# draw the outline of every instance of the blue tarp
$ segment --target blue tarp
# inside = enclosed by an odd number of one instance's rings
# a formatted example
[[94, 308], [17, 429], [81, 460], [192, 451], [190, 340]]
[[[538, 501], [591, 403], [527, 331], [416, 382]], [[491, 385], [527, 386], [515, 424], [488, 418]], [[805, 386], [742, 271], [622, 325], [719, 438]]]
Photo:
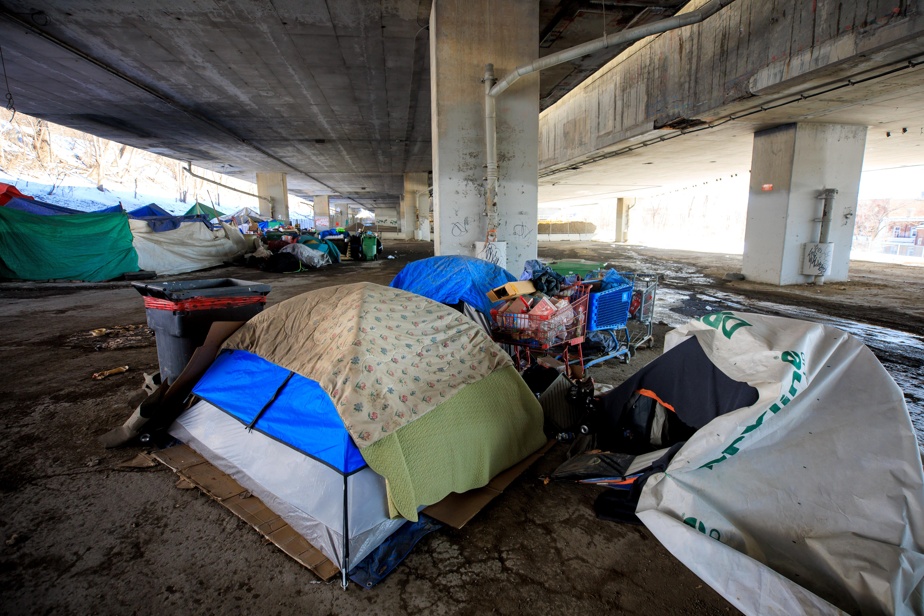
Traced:
[[494, 304], [487, 299], [487, 292], [494, 288], [516, 280], [515, 276], [499, 266], [474, 257], [464, 256], [437, 256], [410, 263], [401, 270], [391, 283], [391, 287], [401, 289], [424, 296], [444, 304], [452, 305], [464, 301], [488, 317]]
[[173, 215], [154, 203], [153, 203], [128, 211], [128, 215], [133, 218], [165, 217], [174, 217]]
[[335, 237], [346, 236], [346, 238], [350, 238], [350, 233], [343, 228], [337, 228], [335, 229], [329, 229], [323, 230], [317, 235], [321, 239], [325, 239], [329, 237]]
[[12, 198], [4, 207], [37, 215], [62, 215], [92, 213], [96, 214], [121, 212], [122, 208], [120, 205], [112, 206], [90, 212], [68, 208], [63, 206], [52, 204], [30, 199]]
[[365, 467], [366, 463], [348, 433], [332, 401], [318, 383], [281, 367], [246, 351], [226, 350], [221, 353], [193, 390], [195, 394], [247, 425], [253, 424], [253, 429], [290, 446], [344, 474], [350, 474]]

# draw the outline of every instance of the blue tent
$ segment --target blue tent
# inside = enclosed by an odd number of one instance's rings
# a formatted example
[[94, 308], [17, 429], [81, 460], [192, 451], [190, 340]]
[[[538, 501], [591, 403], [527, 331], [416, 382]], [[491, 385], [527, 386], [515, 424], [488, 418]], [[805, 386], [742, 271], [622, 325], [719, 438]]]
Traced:
[[176, 217], [156, 204], [151, 202], [150, 204], [128, 211], [128, 215], [133, 218], [169, 217]]
[[392, 281], [390, 286], [421, 295], [443, 304], [454, 305], [462, 300], [489, 318], [493, 304], [487, 299], [487, 291], [518, 279], [498, 265], [473, 257], [457, 255], [454, 256], [437, 256], [413, 262], [404, 267]]

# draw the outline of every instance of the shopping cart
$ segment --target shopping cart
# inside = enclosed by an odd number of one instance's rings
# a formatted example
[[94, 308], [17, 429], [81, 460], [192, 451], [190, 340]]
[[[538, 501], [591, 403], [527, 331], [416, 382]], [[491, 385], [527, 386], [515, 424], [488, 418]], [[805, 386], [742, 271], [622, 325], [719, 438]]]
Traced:
[[599, 293], [591, 294], [589, 298], [588, 323], [588, 331], [599, 332], [604, 339], [605, 348], [610, 349], [586, 364], [587, 368], [617, 357], [627, 364], [639, 348], [646, 344], [650, 346], [653, 340], [652, 333], [652, 323], [658, 280], [658, 274], [625, 272], [618, 273], [627, 282]]
[[[568, 302], [553, 313], [544, 315], [534, 314], [509, 314], [496, 309], [491, 311], [493, 323], [492, 335], [495, 341], [509, 349], [519, 369], [526, 369], [538, 356], [550, 356], [560, 358], [567, 367], [571, 363], [579, 363], [583, 368], [583, 357], [581, 348], [586, 332], [589, 285], [576, 284], [570, 288], [571, 292], [567, 297]], [[576, 350], [577, 356], [573, 361], [569, 361], [569, 355]]]

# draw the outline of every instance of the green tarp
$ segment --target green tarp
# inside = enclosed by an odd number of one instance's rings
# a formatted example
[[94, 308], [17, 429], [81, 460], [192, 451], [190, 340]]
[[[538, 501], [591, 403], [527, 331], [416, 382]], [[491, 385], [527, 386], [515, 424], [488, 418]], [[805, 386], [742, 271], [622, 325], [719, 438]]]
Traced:
[[225, 214], [210, 206], [198, 202], [183, 214], [187, 216], [203, 215], [207, 216], [209, 220], [225, 216]]
[[85, 214], [42, 216], [0, 207], [0, 277], [11, 279], [30, 280], [62, 279], [88, 281], [103, 281], [116, 278], [128, 272], [138, 271], [138, 256], [134, 248], [127, 215], [123, 213]]

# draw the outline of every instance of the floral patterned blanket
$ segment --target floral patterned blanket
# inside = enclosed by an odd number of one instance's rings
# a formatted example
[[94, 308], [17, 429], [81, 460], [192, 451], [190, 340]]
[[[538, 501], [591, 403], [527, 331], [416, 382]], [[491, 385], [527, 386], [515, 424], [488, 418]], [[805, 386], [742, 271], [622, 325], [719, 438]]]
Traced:
[[411, 293], [370, 283], [358, 283], [316, 290], [294, 297], [264, 311], [247, 322], [224, 344], [225, 348], [246, 350], [319, 383], [330, 396], [357, 447], [364, 448], [424, 415], [455, 395], [460, 389], [512, 364], [510, 358], [472, 321], [449, 307]]

